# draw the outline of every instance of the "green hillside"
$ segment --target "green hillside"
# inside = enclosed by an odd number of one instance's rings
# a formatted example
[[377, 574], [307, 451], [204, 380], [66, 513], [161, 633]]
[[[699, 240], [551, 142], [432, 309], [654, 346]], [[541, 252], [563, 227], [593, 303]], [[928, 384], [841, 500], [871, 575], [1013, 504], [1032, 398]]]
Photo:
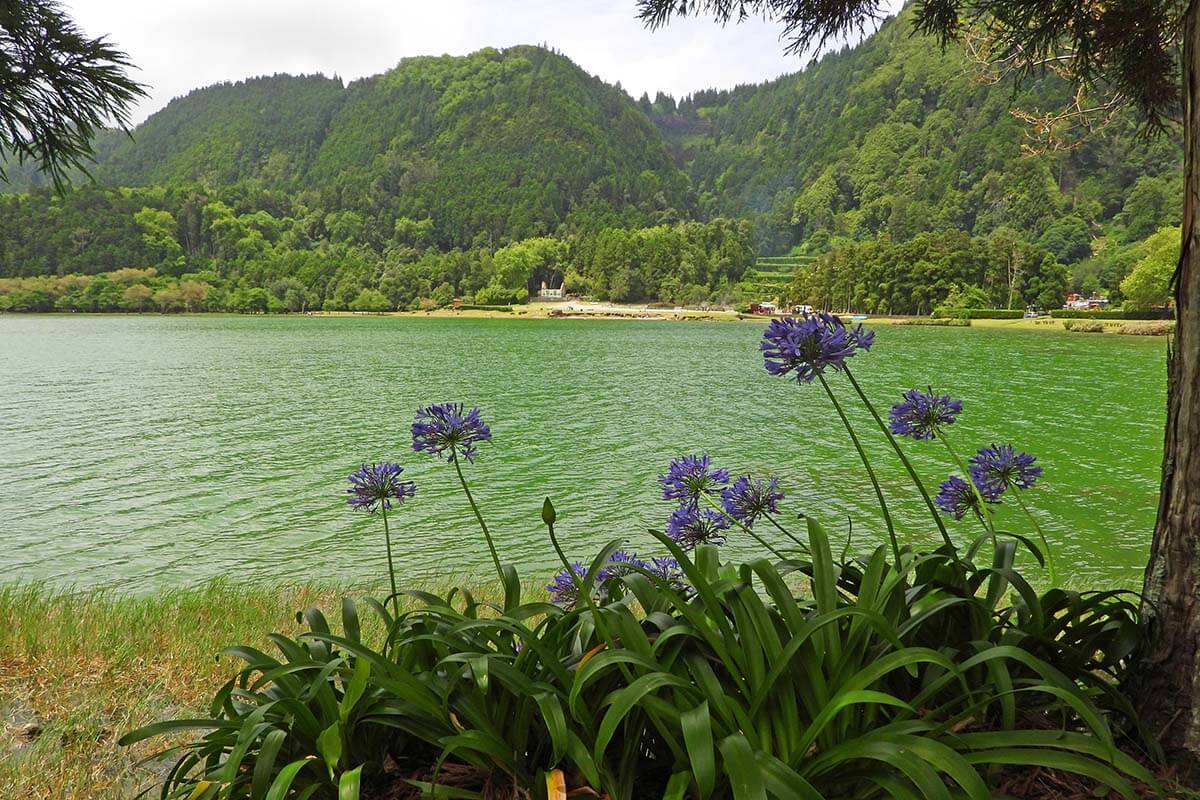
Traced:
[[[648, 224], [689, 214], [686, 178], [675, 166], [659, 134], [623, 92], [585, 73], [565, 57], [540, 47], [521, 46], [502, 50], [486, 49], [464, 57], [422, 57], [405, 59], [392, 71], [348, 84], [321, 76], [276, 75], [201, 88], [173, 101], [134, 130], [132, 137], [105, 136], [93, 174], [101, 184], [112, 186], [248, 186], [254, 190], [315, 191], [322, 207], [354, 211], [367, 217], [361, 236], [376, 247], [389, 238], [396, 217], [432, 218], [436, 242], [445, 247], [468, 247], [476, 240], [493, 243], [552, 233], [568, 221], [573, 228]], [[17, 167], [9, 189], [21, 190], [40, 183], [30, 170]]]
[[331, 119], [346, 95], [341, 81], [320, 76], [294, 76], [282, 74], [211, 86], [193, 91], [153, 115], [103, 158], [96, 177], [106, 184], [128, 186], [192, 182], [211, 184], [228, 184], [252, 180], [269, 187], [295, 189], [302, 185], [323, 141]]
[[884, 236], [902, 242], [924, 231], [960, 230], [980, 236], [1004, 225], [1020, 231], [1029, 241], [1041, 241], [1058, 221], [1081, 222], [1091, 237], [1114, 232], [1122, 239], [1142, 239], [1160, 225], [1177, 222], [1178, 206], [1128, 207], [1132, 193], [1153, 194], [1166, 182], [1175, 198], [1182, 155], [1177, 135], [1146, 140], [1126, 116], [1086, 137], [1073, 149], [1029, 156], [1029, 126], [1010, 112], [1015, 107], [1037, 112], [1064, 108], [1070, 96], [1066, 84], [1052, 75], [987, 84], [957, 46], [942, 52], [932, 40], [914, 35], [904, 12], [858, 46], [826, 56], [803, 71], [765, 84], [698, 93], [682, 100], [642, 98], [641, 107], [653, 117], [694, 182], [702, 213], [753, 217], [765, 252], [782, 252], [799, 243], [818, 253], [839, 238], [862, 241]]
[[[275, 307], [409, 307], [448, 302], [454, 296], [509, 303], [543, 282], [604, 299], [725, 304], [771, 299], [874, 313], [927, 313], [951, 301], [988, 306], [1058, 305], [1070, 289], [1122, 299], [1121, 284], [1149, 254], [1145, 241], [1180, 218], [1178, 138], [1145, 138], [1130, 117], [1121, 116], [1067, 148], [1030, 153], [1029, 126], [1010, 110], [1053, 111], [1068, 101], [1068, 88], [1052, 75], [987, 84], [961, 52], [912, 35], [906, 12], [859, 45], [825, 57], [800, 72], [760, 85], [635, 101], [554, 51], [531, 46], [402, 60], [392, 71], [346, 84], [326, 77], [277, 75], [199, 89], [170, 103], [127, 136], [109, 132], [96, 141], [95, 183], [56, 198], [25, 165], [10, 169], [12, 194], [0, 197], [0, 279], [154, 268], [157, 292], [173, 280], [214, 288], [209, 307], [272, 307], [261, 293], [274, 286]], [[70, 283], [8, 285], [12, 308], [113, 308], [116, 289], [94, 290], [104, 300], [73, 300], [83, 289]]]

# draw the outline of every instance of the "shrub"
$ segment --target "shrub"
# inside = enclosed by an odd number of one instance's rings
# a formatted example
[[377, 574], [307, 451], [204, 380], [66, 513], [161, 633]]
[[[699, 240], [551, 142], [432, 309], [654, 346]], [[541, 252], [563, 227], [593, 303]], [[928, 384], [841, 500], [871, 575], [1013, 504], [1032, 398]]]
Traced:
[[1067, 319], [1064, 323], [1064, 329], [1068, 331], [1087, 333], [1102, 333], [1106, 330], [1104, 323], [1098, 320]]
[[[399, 512], [418, 492], [396, 464], [364, 466], [350, 477], [350, 506], [382, 520], [394, 592], [383, 600], [342, 601], [340, 633], [316, 610], [304, 612], [309, 631], [297, 639], [273, 636], [279, 657], [243, 646], [225, 651], [247, 664], [215, 697], [205, 718], [164, 721], [125, 735], [125, 744], [168, 731], [199, 731], [197, 738], [169, 752], [178, 758], [162, 784], [162, 797], [327, 798], [394, 797], [412, 793], [448, 798], [585, 794], [629, 798], [990, 798], [987, 768], [1017, 765], [1077, 772], [1133, 800], [1136, 781], [1156, 790], [1153, 775], [1117, 747], [1117, 734], [1134, 736], [1155, 752], [1118, 687], [1139, 654], [1145, 628], [1137, 597], [1120, 592], [1068, 592], [1057, 588], [1052, 549], [1022, 496], [1043, 474], [1034, 457], [1003, 444], [984, 447], [964, 463], [947, 435], [964, 406], [949, 396], [910, 389], [885, 422], [855, 379], [848, 361], [871, 348], [875, 334], [823, 314], [769, 323], [760, 348], [769, 373], [820, 386], [845, 427], [876, 492], [887, 541], [862, 557], [835, 556], [824, 528], [809, 516], [798, 533], [778, 510], [784, 497], [775, 478], [732, 477], [703, 454], [680, 457], [659, 478], [663, 498], [675, 504], [664, 531], [653, 534], [666, 554], [644, 560], [611, 542], [585, 564], [567, 557], [549, 498], [541, 506], [548, 541], [563, 568], [550, 585], [553, 603], [523, 600], [517, 570], [506, 564], [467, 483], [462, 462], [473, 462], [492, 433], [477, 410], [450, 403], [420, 408], [412, 426], [412, 447], [452, 465], [492, 558], [504, 603], [485, 608], [467, 591], [413, 595], [424, 605], [401, 615], [396, 598], [388, 511]], [[864, 448], [828, 377], [843, 376], [913, 480], [942, 544], [917, 548], [902, 540]], [[940, 444], [962, 474], [949, 476], [932, 499], [896, 437]], [[1026, 514], [1034, 536], [996, 529], [990, 508], [1010, 500]], [[764, 555], [740, 564], [723, 562], [718, 545], [736, 534], [759, 544]], [[1017, 562], [1022, 552], [1047, 569], [1051, 588], [1038, 594]], [[979, 523], [979, 533], [956, 545], [942, 515]], [[360, 608], [378, 617], [387, 633], [378, 642], [363, 639]]]
[[1119, 334], [1131, 335], [1165, 336], [1173, 333], [1175, 326], [1174, 322], [1163, 321], [1161, 322], [1134, 324], [1126, 324], [1119, 327], [1116, 332]]
[[914, 317], [910, 318], [898, 318], [893, 320], [891, 324], [900, 325], [930, 326], [945, 327], [968, 327], [972, 324], [970, 319], [948, 318], [935, 318]]
[[528, 302], [528, 293], [526, 289], [510, 289], [494, 284], [489, 284], [476, 292], [474, 298], [476, 305], [510, 305]]

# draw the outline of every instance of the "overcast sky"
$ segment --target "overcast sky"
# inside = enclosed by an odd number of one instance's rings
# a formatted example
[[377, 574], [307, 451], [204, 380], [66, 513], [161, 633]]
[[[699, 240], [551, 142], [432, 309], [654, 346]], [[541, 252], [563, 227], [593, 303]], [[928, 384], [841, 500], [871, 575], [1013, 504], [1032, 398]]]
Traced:
[[643, 92], [667, 91], [677, 97], [698, 89], [761, 81], [801, 69], [808, 59], [785, 55], [778, 27], [758, 19], [722, 28], [707, 19], [682, 19], [659, 31], [646, 30], [635, 18], [636, 0], [440, 0], [436, 2], [349, 0], [208, 0], [202, 3], [179, 0], [68, 0], [65, 4], [88, 35], [108, 35], [138, 66], [137, 78], [149, 85], [149, 95], [134, 112], [138, 123], [179, 94], [216, 82], [279, 72], [336, 74], [347, 80], [383, 72], [408, 55], [466, 54], [486, 46], [504, 47], [516, 44], [546, 44], [558, 49], [590, 73], [622, 86], [635, 98]]

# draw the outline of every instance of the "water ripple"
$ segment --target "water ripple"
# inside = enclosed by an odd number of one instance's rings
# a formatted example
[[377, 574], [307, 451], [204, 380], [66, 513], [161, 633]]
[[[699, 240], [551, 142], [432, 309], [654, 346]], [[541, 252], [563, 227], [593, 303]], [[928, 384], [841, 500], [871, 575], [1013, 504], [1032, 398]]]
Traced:
[[[0, 579], [45, 580], [64, 584], [120, 586], [134, 590], [194, 583], [219, 574], [248, 579], [378, 583], [384, 574], [378, 521], [350, 512], [344, 504], [344, 477], [362, 461], [400, 460], [421, 490], [393, 519], [404, 579], [486, 574], [490, 561], [450, 467], [411, 452], [407, 427], [418, 404], [459, 399], [482, 406], [496, 437], [470, 471], [475, 491], [506, 556], [535, 578], [555, 569], [538, 515], [543, 496], [554, 497], [567, 549], [581, 558], [615, 536], [645, 550], [656, 547], [648, 529], [662, 527], [670, 508], [658, 498], [654, 477], [675, 454], [706, 451], [738, 472], [781, 475], [793, 510], [822, 518], [834, 539], [867, 549], [882, 542], [882, 526], [869, 483], [820, 390], [769, 378], [758, 363], [756, 325], [623, 322], [341, 318], [3, 316], [0, 327]], [[856, 360], [856, 375], [882, 408], [903, 389], [932, 383], [963, 398], [968, 410], [952, 431], [963, 452], [995, 439], [1011, 440], [1039, 455], [1047, 476], [1031, 499], [1072, 575], [1133, 586], [1145, 559], [1156, 503], [1165, 386], [1162, 342], [1138, 337], [1088, 337], [1059, 333], [885, 328], [870, 356]], [[864, 410], [851, 408], [906, 537], [930, 542], [935, 533]], [[950, 471], [941, 451], [920, 445], [909, 448], [916, 466], [934, 485]], [[753, 548], [735, 539], [730, 549], [748, 556]], [[964, 540], [974, 533], [964, 523], [954, 534]]]

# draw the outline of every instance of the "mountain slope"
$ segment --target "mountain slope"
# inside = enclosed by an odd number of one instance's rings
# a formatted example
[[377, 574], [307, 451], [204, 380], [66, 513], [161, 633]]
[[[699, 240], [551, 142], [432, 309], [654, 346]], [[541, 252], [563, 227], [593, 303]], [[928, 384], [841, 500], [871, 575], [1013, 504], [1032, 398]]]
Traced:
[[104, 182], [115, 185], [139, 185], [190, 182], [225, 184], [254, 179], [274, 188], [295, 188], [301, 183], [319, 149], [330, 120], [345, 96], [341, 81], [318, 75], [296, 76], [281, 74], [198, 88], [151, 116], [102, 160], [96, 176]]
[[1035, 242], [1062, 216], [1077, 217], [1096, 231], [1112, 223], [1124, 226], [1124, 203], [1138, 180], [1175, 179], [1181, 162], [1178, 137], [1144, 140], [1128, 117], [1120, 117], [1073, 150], [1028, 156], [1028, 126], [1009, 109], [1050, 110], [1066, 107], [1070, 89], [1052, 74], [1033, 78], [1017, 86], [1012, 81], [980, 82], [977, 69], [956, 45], [942, 51], [931, 39], [912, 35], [909, 13], [903, 12], [860, 45], [827, 56], [800, 73], [726, 92], [701, 92], [678, 103], [641, 103], [652, 115], [691, 176], [704, 212], [753, 215], [769, 250], [782, 250], [801, 241], [820, 251], [835, 237], [863, 240], [885, 235], [904, 241], [922, 231], [957, 229], [980, 235], [1008, 225]]
[[591, 205], [594, 212], [634, 205], [649, 212], [680, 208], [686, 202], [687, 180], [675, 168], [659, 135], [623, 92], [587, 75], [564, 57], [538, 47], [514, 47], [502, 51], [486, 49], [465, 57], [428, 57], [407, 59], [391, 72], [351, 84], [306, 181], [310, 186], [337, 192], [343, 203], [368, 209], [388, 208], [394, 216], [432, 217], [447, 240], [465, 245], [474, 237], [529, 236], [553, 232], [559, 222]]
[[367, 219], [373, 244], [388, 240], [395, 218], [433, 219], [437, 242], [445, 247], [504, 241], [552, 233], [569, 221], [572, 229], [593, 229], [606, 224], [647, 224], [688, 212], [688, 180], [675, 166], [656, 129], [622, 91], [586, 74], [562, 55], [538, 47], [522, 46], [501, 50], [485, 49], [464, 57], [407, 58], [391, 71], [343, 86], [339, 80], [316, 76], [277, 75], [199, 89], [173, 101], [126, 136], [99, 149], [95, 178], [108, 186], [199, 185], [212, 187], [245, 184], [257, 189], [318, 192], [321, 206], [356, 212]]

